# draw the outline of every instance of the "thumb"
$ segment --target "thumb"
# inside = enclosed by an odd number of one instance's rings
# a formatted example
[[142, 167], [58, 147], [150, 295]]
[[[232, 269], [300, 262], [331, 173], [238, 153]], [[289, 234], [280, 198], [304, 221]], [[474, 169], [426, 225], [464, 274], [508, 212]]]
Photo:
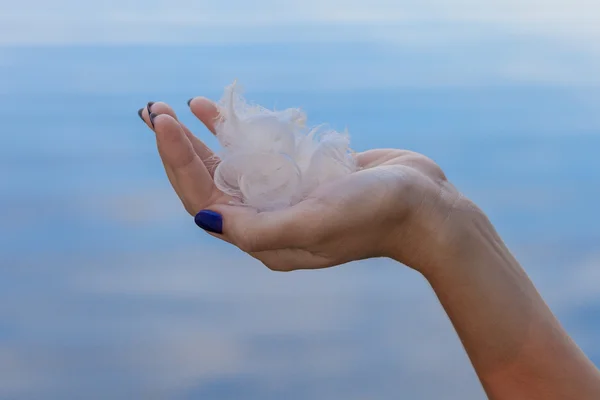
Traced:
[[316, 225], [313, 211], [306, 207], [291, 207], [284, 210], [269, 212], [260, 212], [248, 207], [215, 204], [200, 212], [195, 216], [195, 221], [198, 226], [214, 236], [231, 243], [248, 253], [289, 248], [304, 248], [314, 236], [314, 232]]

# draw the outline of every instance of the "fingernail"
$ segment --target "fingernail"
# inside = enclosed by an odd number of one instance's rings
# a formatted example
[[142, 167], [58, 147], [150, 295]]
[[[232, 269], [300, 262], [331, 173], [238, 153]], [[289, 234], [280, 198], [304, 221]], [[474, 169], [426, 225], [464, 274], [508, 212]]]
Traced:
[[190, 106], [192, 101], [194, 100], [194, 98], [190, 98], [187, 102], [187, 105]]
[[140, 120], [141, 118], [143, 122], [144, 121], [143, 116], [143, 108], [141, 108], [138, 110], [138, 114], [140, 118]]
[[149, 115], [151, 112], [151, 107], [156, 103], [152, 101], [151, 101], [147, 103], [147, 107], [146, 107]]
[[151, 113], [150, 112], [149, 117], [153, 130], [155, 127], [154, 120], [158, 115], [159, 114]]
[[201, 210], [195, 217], [195, 222], [197, 226], [209, 232], [220, 234], [224, 233], [222, 227], [223, 225], [222, 216], [218, 213], [210, 210]]

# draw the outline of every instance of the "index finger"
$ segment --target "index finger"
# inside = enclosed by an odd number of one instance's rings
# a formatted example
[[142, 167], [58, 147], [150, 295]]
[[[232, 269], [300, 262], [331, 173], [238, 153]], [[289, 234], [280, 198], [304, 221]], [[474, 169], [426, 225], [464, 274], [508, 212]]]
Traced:
[[155, 131], [158, 149], [163, 162], [171, 171], [176, 182], [180, 197], [186, 209], [190, 214], [194, 215], [208, 205], [225, 201], [225, 196], [217, 189], [209, 172], [193, 147], [179, 123], [172, 116], [165, 114], [157, 115], [153, 113], [150, 116]]
[[[149, 113], [152, 112], [159, 115], [164, 114], [169, 115], [179, 122], [183, 131], [191, 143], [195, 151], [203, 162], [211, 175], [214, 175], [214, 172], [220, 161], [219, 157], [215, 155], [213, 151], [190, 131], [184, 124], [178, 121], [178, 118], [174, 111], [168, 104], [161, 102], [152, 103], [151, 108], [147, 107], [141, 110], [140, 116], [145, 122], [149, 117]], [[147, 124], [151, 127], [149, 123]]]

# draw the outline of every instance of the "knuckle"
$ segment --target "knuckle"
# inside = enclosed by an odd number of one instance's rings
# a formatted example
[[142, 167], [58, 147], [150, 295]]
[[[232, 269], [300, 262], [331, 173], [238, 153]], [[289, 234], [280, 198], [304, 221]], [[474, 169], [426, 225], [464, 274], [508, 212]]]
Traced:
[[448, 179], [447, 178], [444, 172], [440, 166], [432, 160], [428, 158], [426, 162], [430, 171], [431, 174], [438, 179], [442, 181], [446, 181]]
[[251, 256], [259, 261], [267, 268], [272, 271], [277, 272], [289, 272], [295, 269], [276, 254], [278, 252], [258, 252], [256, 253], [250, 253]]
[[193, 206], [188, 202], [183, 200], [182, 200], [183, 205], [185, 210], [192, 216], [196, 216], [196, 214], [200, 211], [196, 209], [198, 208]]
[[424, 155], [417, 153], [413, 153], [407, 157], [407, 161], [409, 161], [409, 164], [412, 164], [421, 168], [434, 178], [441, 181], [446, 181], [447, 177], [442, 169], [435, 161], [428, 157]]
[[288, 272], [292, 271], [292, 269], [283, 265], [279, 263], [272, 263], [263, 261], [263, 264], [270, 270], [274, 272]]
[[297, 264], [294, 259], [290, 259], [289, 257], [283, 256], [277, 251], [267, 251], [255, 253], [250, 253], [250, 255], [262, 263], [266, 267], [270, 270], [276, 272], [289, 272], [297, 270], [299, 268], [294, 264]]
[[254, 246], [251, 240], [249, 240], [243, 237], [236, 240], [237, 247], [244, 252], [249, 253], [257, 251]]

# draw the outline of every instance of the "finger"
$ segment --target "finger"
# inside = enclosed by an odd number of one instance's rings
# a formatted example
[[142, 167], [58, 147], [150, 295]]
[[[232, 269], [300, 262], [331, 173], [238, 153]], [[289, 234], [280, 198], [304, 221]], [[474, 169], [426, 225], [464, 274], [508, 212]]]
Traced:
[[401, 165], [406, 165], [424, 173], [429, 177], [435, 181], [446, 181], [447, 179], [446, 175], [438, 164], [428, 157], [418, 153], [412, 153], [404, 156], [400, 158]]
[[[186, 136], [191, 143], [196, 153], [205, 165], [211, 176], [213, 176], [214, 172], [220, 161], [219, 157], [215, 155], [213, 151], [192, 133], [181, 121], [180, 124]], [[156, 102], [158, 103], [153, 103], [150, 110], [157, 114], [166, 114], [177, 120], [176, 112], [167, 104], [162, 102]]]
[[206, 98], [202, 97], [196, 97], [189, 100], [188, 104], [192, 112], [207, 128], [210, 131], [214, 134], [216, 134], [215, 126], [218, 121], [220, 117], [220, 113], [217, 105], [212, 101]]
[[425, 173], [430, 177], [434, 179], [443, 181], [448, 180], [440, 167], [431, 159], [419, 153], [410, 150], [392, 149], [375, 149], [353, 154], [360, 168], [371, 168], [377, 166], [393, 164], [399, 164], [411, 167]]
[[354, 156], [356, 160], [359, 167], [364, 168], [369, 168], [380, 165], [384, 164], [387, 162], [409, 154], [414, 154], [413, 152], [408, 150], [390, 149], [374, 149], [372, 150], [368, 150], [364, 152], [355, 153]]
[[214, 182], [204, 164], [196, 152], [179, 123], [172, 117], [166, 114], [158, 115], [152, 112], [150, 119], [155, 129], [158, 149], [164, 164], [171, 170], [176, 183], [178, 194], [188, 212], [194, 215], [207, 206], [224, 200], [224, 195], [215, 187]]
[[[150, 121], [150, 110], [155, 103], [150, 101], [146, 106], [138, 111], [140, 117], [146, 124], [151, 130], [154, 130]], [[167, 176], [171, 185], [178, 195], [180, 191], [179, 189], [171, 167], [164, 163], [161, 157], [161, 161], [165, 170]]]
[[197, 214], [195, 220], [197, 225], [216, 236], [235, 245], [247, 253], [255, 253], [265, 251], [292, 248], [301, 249], [320, 239], [319, 228], [320, 215], [319, 208], [306, 203], [311, 203], [307, 201], [283, 210], [270, 212], [259, 212], [248, 207], [219, 204], [213, 205]]

